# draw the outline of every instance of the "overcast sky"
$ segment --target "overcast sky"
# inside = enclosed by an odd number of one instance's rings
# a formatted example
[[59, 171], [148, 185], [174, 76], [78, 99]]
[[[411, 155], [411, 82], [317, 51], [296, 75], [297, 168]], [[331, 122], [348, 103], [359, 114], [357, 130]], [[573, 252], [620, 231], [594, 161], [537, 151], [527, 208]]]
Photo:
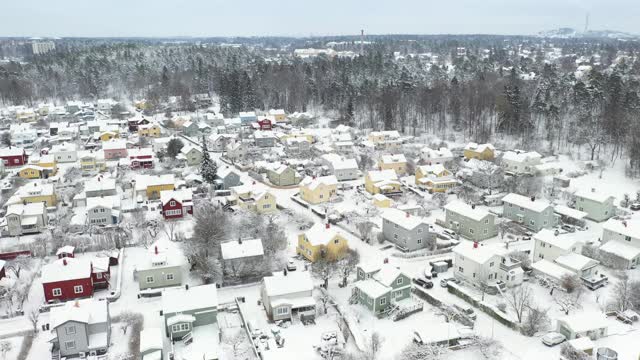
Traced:
[[92, 37], [113, 36], [231, 36], [286, 35], [296, 36], [356, 34], [362, 29], [371, 34], [403, 33], [408, 34], [465, 34], [472, 33], [495, 34], [531, 34], [560, 27], [583, 28], [587, 10], [591, 14], [590, 29], [607, 29], [640, 33], [640, 0], [370, 0], [3, 0], [0, 6], [0, 36], [88, 36]]

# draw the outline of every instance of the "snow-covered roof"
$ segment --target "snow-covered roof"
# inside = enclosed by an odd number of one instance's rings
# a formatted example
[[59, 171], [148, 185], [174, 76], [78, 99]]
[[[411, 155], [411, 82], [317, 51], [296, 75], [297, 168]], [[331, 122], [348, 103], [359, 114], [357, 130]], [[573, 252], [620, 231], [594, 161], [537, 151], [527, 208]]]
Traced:
[[175, 247], [175, 243], [170, 242], [161, 239], [152, 244], [149, 249], [147, 258], [138, 266], [138, 270], [143, 270], [164, 267], [170, 267], [181, 266], [183, 263], [181, 252]]
[[382, 211], [381, 217], [385, 220], [398, 225], [405, 229], [411, 230], [422, 224], [428, 224], [425, 218], [417, 216], [413, 216], [406, 212], [393, 208], [387, 208]]
[[182, 323], [191, 323], [195, 322], [196, 318], [194, 316], [187, 314], [179, 314], [171, 316], [167, 319], [167, 326], [171, 326], [175, 324]]
[[562, 205], [556, 205], [554, 208], [554, 212], [561, 215], [580, 220], [586, 217], [588, 214], [585, 212], [570, 208], [566, 206]]
[[640, 219], [637, 218], [633, 219], [621, 220], [617, 220], [612, 218], [606, 221], [602, 226], [604, 230], [608, 230], [617, 233], [634, 238], [640, 238]]
[[385, 181], [397, 181], [398, 177], [396, 173], [393, 169], [387, 169], [385, 170], [373, 170], [368, 172], [368, 175], [371, 181], [375, 183]]
[[423, 165], [418, 167], [423, 174], [440, 174], [445, 171], [447, 171], [447, 169], [441, 164], [434, 164], [432, 165]]
[[339, 235], [344, 237], [342, 230], [334, 226], [329, 225], [320, 223], [316, 223], [304, 233], [305, 237], [309, 242], [312, 246], [325, 245], [335, 238], [335, 236]]
[[57, 250], [56, 255], [65, 254], [73, 254], [75, 250], [75, 247], [70, 245], [67, 245], [62, 247]]
[[564, 250], [569, 251], [573, 247], [579, 242], [577, 239], [570, 237], [556, 235], [554, 230], [548, 229], [542, 229], [534, 235], [534, 240], [538, 240], [542, 242], [546, 243]]
[[239, 117], [256, 117], [256, 113], [253, 111], [250, 111], [246, 112], [239, 112]]
[[303, 179], [299, 186], [306, 187], [312, 191], [316, 189], [319, 185], [330, 186], [335, 186], [339, 183], [335, 175], [330, 175], [329, 176], [313, 177], [308, 176]]
[[86, 209], [89, 210], [97, 207], [101, 207], [111, 209], [120, 209], [121, 199], [119, 195], [114, 195], [112, 196], [90, 197], [86, 199]]
[[42, 275], [41, 279], [42, 283], [48, 283], [71, 280], [89, 278], [91, 275], [91, 262], [86, 259], [70, 258], [65, 258], [56, 260], [49, 264], [44, 265], [41, 270]]
[[488, 143], [486, 144], [478, 144], [473, 142], [469, 142], [465, 148], [465, 150], [469, 150], [481, 153], [487, 149], [491, 150], [495, 150], [494, 146], [493, 145]]
[[478, 243], [476, 248], [474, 247], [474, 243], [470, 241], [462, 241], [460, 244], [453, 248], [453, 252], [465, 258], [470, 259], [479, 264], [483, 264], [487, 262], [495, 256], [499, 255], [496, 247], [489, 244]]
[[421, 149], [421, 153], [425, 155], [426, 157], [431, 158], [437, 159], [440, 158], [451, 158], [453, 157], [453, 153], [449, 149], [444, 147], [440, 147], [439, 150], [435, 150], [428, 147], [425, 147]]
[[270, 109], [269, 112], [270, 115], [284, 115], [286, 114], [284, 110], [285, 109]]
[[578, 313], [559, 318], [558, 321], [564, 322], [573, 332], [578, 333], [586, 332], [586, 331], [603, 328], [607, 328], [608, 325], [606, 317], [603, 313], [594, 311], [586, 311], [584, 312]]
[[126, 144], [126, 140], [120, 139], [112, 139], [102, 143], [102, 149], [105, 150], [116, 150], [125, 149], [127, 148]]
[[574, 253], [563, 255], [555, 259], [555, 262], [560, 265], [575, 272], [578, 272], [595, 266], [599, 264], [599, 262], [580, 254]]
[[311, 277], [310, 272], [306, 271], [297, 271], [293, 272], [289, 272], [285, 277], [282, 273], [276, 273], [271, 276], [264, 277], [263, 281], [266, 294], [270, 297], [281, 296], [301, 292], [308, 292], [313, 290], [313, 283]]
[[399, 138], [400, 136], [399, 132], [394, 130], [389, 130], [391, 131], [374, 131], [370, 132], [370, 135], [373, 136], [382, 136], [392, 138]]
[[108, 190], [116, 190], [116, 180], [113, 178], [106, 177], [99, 175], [95, 177], [86, 181], [85, 182], [85, 192], [103, 191]]
[[450, 203], [445, 206], [444, 209], [458, 214], [462, 216], [466, 217], [475, 221], [480, 221], [490, 214], [487, 210], [479, 208], [475, 208], [471, 205], [465, 203], [461, 201], [457, 200]]
[[23, 148], [17, 147], [12, 146], [12, 147], [0, 149], [0, 157], [18, 156], [22, 156], [25, 152]]
[[44, 214], [46, 211], [45, 203], [41, 202], [36, 203], [26, 203], [28, 204], [18, 203], [12, 204], [8, 206], [6, 214], [14, 214], [27, 217], [27, 216], [31, 216], [35, 217], [35, 216]]
[[261, 239], [248, 239], [246, 240], [234, 240], [226, 242], [221, 244], [221, 248], [222, 258], [225, 260], [230, 260], [249, 257], [260, 256], [264, 255], [263, 245]]
[[162, 296], [162, 308], [164, 314], [179, 313], [187, 311], [209, 308], [218, 306], [217, 292], [216, 283], [189, 287], [188, 290], [184, 287], [167, 289], [164, 290]]
[[379, 262], [369, 261], [361, 263], [357, 266], [363, 271], [366, 273], [370, 273], [378, 271], [382, 268], [383, 264]]
[[563, 276], [567, 275], [571, 276], [575, 274], [567, 269], [557, 264], [545, 259], [542, 259], [532, 264], [532, 268], [537, 271], [550, 277], [556, 280], [560, 280]]
[[391, 290], [390, 288], [373, 279], [369, 279], [357, 282], [354, 286], [369, 297], [375, 299], [379, 298], [387, 293]]
[[383, 155], [381, 158], [381, 162], [385, 164], [398, 163], [405, 163], [407, 162], [406, 158], [404, 154], [395, 154], [391, 155]]
[[90, 298], [84, 299], [66, 302], [64, 305], [51, 308], [50, 319], [51, 328], [54, 329], [63, 324], [69, 321], [73, 321], [88, 324], [95, 324], [106, 323], [109, 315], [108, 312], [108, 301], [102, 301]]
[[193, 194], [191, 189], [181, 189], [177, 190], [166, 190], [160, 192], [160, 199], [163, 205], [167, 204], [172, 199], [179, 202], [184, 205], [185, 202], [191, 202], [193, 198]]
[[163, 336], [160, 328], [156, 327], [147, 327], [140, 332], [140, 352], [143, 353], [152, 350], [163, 350], [163, 344], [162, 342]]
[[390, 199], [386, 196], [380, 193], [376, 193], [378, 194], [373, 195], [373, 199], [377, 201], [385, 201]]
[[600, 191], [594, 188], [588, 189], [583, 189], [578, 190], [575, 194], [575, 196], [578, 197], [594, 201], [594, 202], [603, 203], [614, 197], [611, 194]]
[[338, 170], [357, 169], [358, 165], [356, 160], [352, 158], [345, 158], [339, 155], [332, 153], [328, 154], [321, 155], [325, 161], [329, 163], [334, 170]]
[[129, 158], [148, 157], [154, 157], [155, 153], [152, 148], [148, 147], [149, 148], [133, 148], [128, 150], [128, 156]]
[[[404, 275], [410, 277], [405, 274], [399, 269], [393, 266], [387, 264], [382, 266], [378, 272], [373, 275], [373, 278], [385, 286], [390, 287], [399, 276]], [[408, 284], [402, 284], [405, 285], [410, 285]]]
[[626, 242], [617, 240], [611, 240], [603, 244], [599, 249], [601, 251], [616, 255], [630, 261], [640, 255], [640, 248], [632, 245]]
[[136, 191], [145, 190], [150, 186], [167, 185], [175, 184], [175, 178], [173, 174], [154, 175], [138, 174], [134, 177], [136, 182], [135, 185]]
[[51, 148], [50, 153], [65, 152], [73, 152], [77, 151], [77, 145], [73, 143], [66, 143], [65, 141], [65, 143], [53, 145]]
[[551, 206], [547, 201], [528, 197], [519, 194], [511, 193], [503, 197], [502, 201], [508, 203], [539, 213], [544, 211]]
[[539, 162], [542, 157], [539, 153], [534, 151], [532, 152], [522, 152], [518, 150], [516, 151], [509, 151], [505, 152], [503, 156], [503, 160], [511, 161], [516, 162], [522, 163], [529, 162]]

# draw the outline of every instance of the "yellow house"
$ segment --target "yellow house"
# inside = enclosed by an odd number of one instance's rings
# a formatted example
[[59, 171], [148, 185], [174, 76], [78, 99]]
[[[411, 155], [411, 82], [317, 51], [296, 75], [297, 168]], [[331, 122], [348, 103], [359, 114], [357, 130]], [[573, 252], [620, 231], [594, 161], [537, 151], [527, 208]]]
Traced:
[[175, 190], [175, 178], [173, 174], [157, 175], [149, 175], [139, 174], [134, 178], [136, 194], [140, 195], [144, 194], [148, 199], [159, 199], [161, 191], [170, 190]]
[[104, 160], [104, 156], [97, 153], [89, 153], [80, 156], [80, 164], [82, 172], [92, 172], [96, 171], [101, 172], [106, 170], [106, 164]]
[[281, 137], [281, 141], [284, 142], [288, 139], [304, 139], [312, 145], [315, 141], [314, 135], [303, 132], [297, 132], [295, 133], [286, 134]]
[[139, 110], [144, 110], [147, 108], [148, 104], [146, 100], [139, 100], [134, 102], [134, 106]]
[[383, 155], [380, 160], [379, 163], [380, 170], [386, 170], [390, 169], [395, 171], [397, 175], [401, 176], [402, 175], [406, 174], [407, 164], [407, 160], [403, 154], [396, 154], [394, 155]]
[[8, 203], [22, 202], [25, 203], [34, 203], [45, 202], [47, 207], [54, 207], [57, 203], [57, 198], [53, 184], [41, 183], [43, 182], [37, 180], [25, 185], [18, 189]]
[[148, 137], [152, 137], [156, 138], [161, 136], [161, 129], [159, 125], [154, 123], [149, 123], [151, 124], [141, 125], [138, 128], [138, 134], [139, 136]]
[[23, 178], [24, 179], [40, 179], [45, 177], [45, 169], [42, 167], [37, 165], [31, 164], [29, 164], [24, 166], [20, 169], [18, 173], [19, 177]]
[[300, 183], [300, 197], [305, 201], [311, 204], [315, 204], [327, 202], [334, 198], [337, 193], [337, 189], [338, 179], [333, 175], [315, 178], [307, 177]]
[[114, 131], [104, 131], [98, 136], [99, 140], [104, 142], [117, 138], [119, 138], [119, 133]]
[[472, 142], [467, 145], [464, 150], [463, 154], [466, 159], [476, 159], [490, 161], [495, 158], [495, 149], [493, 145], [488, 143], [486, 144], [478, 144]]
[[348, 245], [348, 241], [341, 231], [328, 224], [317, 223], [303, 234], [299, 234], [298, 239], [298, 245], [295, 251], [310, 261], [314, 262], [322, 258], [332, 261], [341, 259], [349, 249]]
[[251, 187], [247, 185], [242, 185], [231, 188], [235, 204], [241, 208], [261, 214], [269, 214], [277, 211], [276, 197], [268, 191], [264, 190], [255, 190]]
[[393, 203], [393, 201], [385, 195], [378, 193], [373, 196], [373, 205], [379, 208], [390, 208]]
[[402, 142], [401, 137], [398, 131], [393, 130], [389, 131], [374, 131], [368, 134], [367, 140], [375, 147], [381, 149], [390, 150], [394, 150], [399, 148]]
[[416, 171], [415, 178], [415, 184], [431, 192], [445, 192], [457, 186], [458, 182], [453, 176], [451, 172], [445, 168], [442, 164], [437, 164], [433, 165], [419, 166]]
[[47, 154], [40, 157], [40, 158], [36, 165], [37, 165], [49, 171], [49, 176], [52, 176], [56, 174], [58, 169], [57, 164], [55, 160], [55, 156], [51, 154]]
[[395, 171], [390, 169], [386, 170], [373, 170], [368, 172], [365, 177], [365, 189], [371, 194], [393, 194], [402, 193], [401, 184]]
[[283, 110], [285, 109], [272, 109], [269, 111], [269, 115], [272, 116], [276, 123], [277, 122], [281, 122], [286, 121], [286, 112]]

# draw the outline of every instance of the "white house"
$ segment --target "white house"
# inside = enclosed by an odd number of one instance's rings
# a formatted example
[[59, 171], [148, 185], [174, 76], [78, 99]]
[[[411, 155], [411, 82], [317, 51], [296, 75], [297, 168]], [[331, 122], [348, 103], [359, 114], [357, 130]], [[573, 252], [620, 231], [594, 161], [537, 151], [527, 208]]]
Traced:
[[297, 272], [277, 273], [271, 276], [264, 277], [261, 286], [261, 297], [266, 311], [269, 318], [274, 321], [291, 319], [294, 314], [313, 316], [315, 313], [315, 300], [312, 293], [314, 288], [310, 273], [306, 271], [295, 271]]
[[502, 158], [501, 164], [505, 171], [514, 174], [535, 174], [537, 165], [541, 164], [542, 155], [534, 151], [532, 152], [526, 152], [519, 150], [505, 152]]
[[603, 224], [603, 235], [601, 240], [603, 244], [599, 250], [615, 256], [615, 258], [611, 259], [611, 263], [605, 263], [605, 265], [628, 268], [639, 265], [640, 263], [640, 219], [634, 219], [622, 220], [610, 219]]
[[558, 257], [572, 253], [580, 253], [582, 248], [582, 243], [575, 239], [565, 236], [556, 235], [554, 230], [547, 229], [543, 229], [535, 234], [533, 238], [535, 242], [533, 256], [533, 261], [535, 262], [539, 260], [544, 259], [552, 262], [558, 258]]
[[616, 211], [614, 203], [614, 197], [610, 194], [598, 191], [594, 188], [589, 189], [581, 189], [575, 193], [575, 197], [576, 201], [575, 206], [577, 210], [587, 212], [587, 218], [598, 222], [605, 221], [614, 216]]
[[587, 337], [592, 340], [596, 340], [607, 335], [608, 331], [608, 324], [605, 314], [598, 312], [580, 312], [557, 319], [557, 324], [556, 331], [564, 335], [569, 340], [582, 337]]
[[325, 154], [321, 156], [322, 163], [326, 165], [329, 169], [332, 174], [335, 175], [338, 181], [345, 181], [358, 179], [360, 173], [358, 167], [357, 161], [355, 159], [345, 158], [339, 155], [331, 153], [332, 154]]
[[420, 156], [422, 161], [427, 164], [444, 164], [454, 160], [454, 156], [452, 152], [448, 148], [442, 147], [437, 150], [432, 149], [428, 147], [423, 147], [420, 152]]
[[500, 244], [486, 244], [467, 241], [463, 241], [452, 250], [455, 256], [454, 263], [454, 276], [476, 285], [482, 282], [493, 285], [500, 281], [504, 282], [508, 286], [515, 286], [521, 284], [523, 280], [523, 272], [520, 262], [512, 258], [507, 254], [511, 251]]

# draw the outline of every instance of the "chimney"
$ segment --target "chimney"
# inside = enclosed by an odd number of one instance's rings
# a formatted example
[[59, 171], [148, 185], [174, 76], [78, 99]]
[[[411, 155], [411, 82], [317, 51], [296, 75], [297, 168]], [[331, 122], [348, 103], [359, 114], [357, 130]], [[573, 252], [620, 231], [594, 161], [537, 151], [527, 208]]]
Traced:
[[473, 244], [473, 248], [475, 248], [473, 249], [478, 248], [478, 242], [474, 241]]
[[596, 192], [596, 189], [595, 188], [591, 188], [591, 192], [594, 193]]
[[67, 264], [67, 259], [65, 258], [63, 258], [63, 266], [66, 266]]
[[475, 209], [476, 207], [475, 203], [474, 205], [473, 203], [471, 206], [472, 209]]
[[154, 248], [154, 251], [157, 256], [158, 253], [158, 249], [157, 244]]
[[626, 228], [627, 226], [627, 221], [622, 221], [623, 226]]
[[326, 230], [327, 229], [330, 229], [330, 224], [328, 221], [325, 225]]
[[286, 276], [287, 276], [287, 271], [286, 267], [283, 271], [283, 275]]
[[409, 218], [410, 217], [410, 213], [408, 212], [406, 212], [406, 218]]
[[185, 290], [189, 290], [189, 284], [185, 284]]
[[535, 196], [531, 196], [531, 201], [534, 202], [535, 200]]
[[242, 244], [242, 240], [240, 236], [238, 239], [238, 244]]

